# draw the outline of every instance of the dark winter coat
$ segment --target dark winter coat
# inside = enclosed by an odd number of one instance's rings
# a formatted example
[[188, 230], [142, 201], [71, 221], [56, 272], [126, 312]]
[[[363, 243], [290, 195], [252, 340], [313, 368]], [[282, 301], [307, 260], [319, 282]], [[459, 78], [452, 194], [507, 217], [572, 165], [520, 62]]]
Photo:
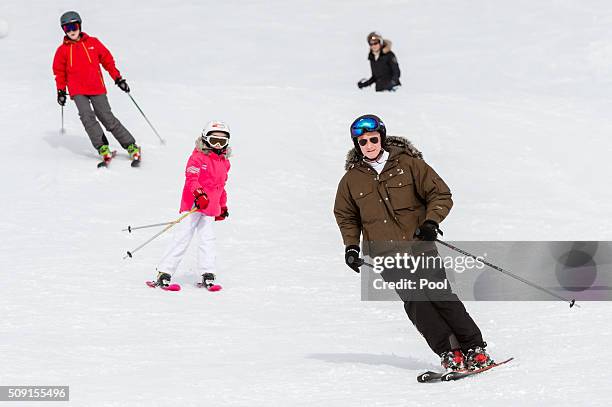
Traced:
[[345, 168], [347, 171], [340, 181], [335, 201], [334, 212], [345, 245], [359, 245], [362, 234], [364, 246], [368, 243], [387, 241], [413, 241], [416, 229], [426, 220], [433, 220], [439, 224], [448, 214], [453, 204], [448, 186], [422, 158], [422, 154], [405, 138], [389, 136], [384, 147], [389, 153], [388, 161], [380, 175], [363, 161], [354, 148], [348, 152]]
[[391, 50], [392, 43], [388, 40], [384, 40], [384, 45], [377, 60], [371, 50], [368, 56], [370, 63], [372, 75], [365, 83], [366, 87], [374, 83], [376, 84], [376, 91], [380, 91], [389, 90], [395, 86], [400, 85], [400, 69], [395, 55]]

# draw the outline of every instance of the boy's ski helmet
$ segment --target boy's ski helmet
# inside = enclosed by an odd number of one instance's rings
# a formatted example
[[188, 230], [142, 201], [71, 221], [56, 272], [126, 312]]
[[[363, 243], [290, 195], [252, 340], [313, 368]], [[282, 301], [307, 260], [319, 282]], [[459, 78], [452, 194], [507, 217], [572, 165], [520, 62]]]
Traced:
[[73, 11], [68, 11], [63, 14], [60, 18], [60, 25], [63, 26], [70, 23], [77, 23], [81, 26], [82, 22], [80, 15], [77, 12]]
[[381, 146], [384, 148], [386, 140], [386, 127], [383, 121], [378, 116], [371, 114], [367, 114], [361, 116], [354, 120], [350, 127], [351, 138], [358, 154], [361, 154], [361, 150], [358, 144], [358, 137], [369, 132], [379, 132], [381, 139]]

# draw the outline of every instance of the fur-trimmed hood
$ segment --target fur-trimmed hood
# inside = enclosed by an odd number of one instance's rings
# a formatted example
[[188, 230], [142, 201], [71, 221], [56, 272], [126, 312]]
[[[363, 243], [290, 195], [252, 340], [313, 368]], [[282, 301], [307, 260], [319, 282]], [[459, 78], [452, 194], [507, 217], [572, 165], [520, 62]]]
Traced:
[[[201, 137], [198, 137], [195, 142], [195, 145], [198, 150], [205, 154], [208, 154], [214, 151], [213, 150], [205, 144]], [[226, 149], [224, 154], [226, 158], [227, 158], [231, 157], [232, 151], [231, 146], [228, 146]]]
[[[412, 157], [420, 159], [423, 159], [423, 155], [407, 138], [396, 136], [387, 136], [384, 147], [385, 150], [390, 152], [390, 157], [399, 154], [407, 154]], [[364, 162], [363, 161], [362, 157], [357, 151], [354, 146], [347, 154], [344, 168], [347, 171]]]

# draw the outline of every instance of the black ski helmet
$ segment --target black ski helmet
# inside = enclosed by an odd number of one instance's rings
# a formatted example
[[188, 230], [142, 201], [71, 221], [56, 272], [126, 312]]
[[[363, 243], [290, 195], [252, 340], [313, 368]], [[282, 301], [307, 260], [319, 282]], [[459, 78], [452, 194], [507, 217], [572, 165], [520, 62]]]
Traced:
[[381, 137], [381, 146], [384, 148], [386, 140], [386, 127], [383, 121], [377, 116], [373, 114], [367, 114], [360, 116], [354, 120], [350, 127], [350, 134], [357, 153], [361, 156], [361, 150], [358, 144], [358, 137], [365, 133], [377, 131]]
[[60, 18], [60, 25], [63, 26], [70, 23], [77, 23], [81, 26], [82, 22], [80, 15], [77, 12], [73, 11], [66, 11]]

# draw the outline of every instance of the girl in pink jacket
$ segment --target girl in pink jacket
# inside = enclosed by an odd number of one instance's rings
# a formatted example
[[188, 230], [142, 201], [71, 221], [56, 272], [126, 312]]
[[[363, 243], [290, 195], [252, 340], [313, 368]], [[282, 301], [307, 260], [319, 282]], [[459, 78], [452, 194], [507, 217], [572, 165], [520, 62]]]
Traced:
[[228, 217], [227, 198], [225, 187], [230, 167], [229, 157], [231, 152], [229, 147], [230, 129], [226, 123], [219, 121], [211, 121], [206, 125], [201, 137], [196, 140], [196, 147], [193, 151], [187, 163], [185, 174], [186, 178], [181, 201], [180, 212], [188, 212], [197, 207], [197, 211], [191, 214], [177, 224], [173, 239], [157, 267], [156, 285], [163, 287], [168, 287], [172, 276], [177, 269], [195, 233], [198, 237], [197, 265], [198, 273], [203, 280], [197, 286], [202, 286], [212, 291], [217, 291], [222, 288], [214, 283], [215, 261], [215, 237], [213, 227], [214, 222], [223, 220]]

